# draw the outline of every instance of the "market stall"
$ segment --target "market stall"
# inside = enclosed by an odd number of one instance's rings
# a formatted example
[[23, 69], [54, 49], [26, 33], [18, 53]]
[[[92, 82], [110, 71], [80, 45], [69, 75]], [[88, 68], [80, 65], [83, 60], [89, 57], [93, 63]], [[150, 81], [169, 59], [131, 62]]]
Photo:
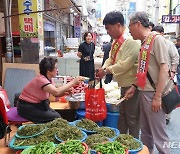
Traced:
[[[73, 95], [69, 95], [62, 97], [50, 97], [51, 102], [50, 106], [61, 114], [62, 118], [59, 118], [47, 123], [43, 124], [30, 124], [19, 127], [15, 135], [9, 143], [9, 147], [12, 149], [17, 150], [17, 153], [26, 154], [30, 153], [39, 154], [70, 154], [76, 152], [81, 154], [85, 154], [90, 153], [95, 154], [108, 153], [113, 154], [112, 151], [117, 151], [121, 154], [132, 153], [145, 154], [149, 154], [147, 147], [143, 146], [142, 142], [136, 139], [129, 135], [121, 134], [117, 128], [110, 125], [118, 122], [113, 120], [106, 120], [113, 117], [108, 117], [100, 123], [85, 119], [85, 106], [84, 102], [85, 98], [85, 92], [88, 87], [88, 78], [83, 83], [72, 88]], [[118, 86], [116, 82], [113, 82], [107, 85], [104, 85], [106, 97], [106, 101], [112, 103], [106, 103], [110, 105], [115, 105], [120, 99], [120, 91]], [[72, 80], [72, 77], [66, 76], [60, 76], [54, 80], [56, 86], [62, 85]], [[113, 108], [113, 106], [108, 106], [108, 113], [115, 114], [119, 115], [117, 108]], [[77, 115], [78, 111], [84, 111], [84, 115]], [[70, 118], [70, 114], [71, 116], [73, 111], [75, 116]]]
[[45, 124], [30, 124], [19, 127], [17, 132], [10, 142], [9, 145], [10, 148], [17, 150], [23, 154], [33, 153], [34, 154], [59, 154], [57, 153], [66, 154], [70, 154], [76, 152], [80, 154], [95, 153], [107, 153], [113, 154], [112, 150], [120, 152], [119, 154], [133, 153], [137, 153], [141, 154], [143, 150], [143, 154], [148, 154], [148, 151], [146, 147], [144, 147], [141, 141], [136, 139], [129, 135], [122, 134], [116, 129], [109, 127], [100, 127], [94, 122], [88, 119], [84, 119], [76, 121], [69, 123], [68, 121], [61, 118], [59, 118]]

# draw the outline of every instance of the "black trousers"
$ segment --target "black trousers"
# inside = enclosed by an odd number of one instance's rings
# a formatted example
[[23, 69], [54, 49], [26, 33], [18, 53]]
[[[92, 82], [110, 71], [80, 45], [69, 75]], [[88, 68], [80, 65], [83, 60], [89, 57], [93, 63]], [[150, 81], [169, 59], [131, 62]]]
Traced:
[[23, 117], [35, 123], [44, 123], [54, 120], [56, 118], [62, 117], [60, 115], [60, 114], [51, 108], [49, 106], [49, 100], [45, 100], [41, 102], [36, 104], [24, 101], [20, 99], [18, 102], [17, 111], [18, 109], [18, 114]]

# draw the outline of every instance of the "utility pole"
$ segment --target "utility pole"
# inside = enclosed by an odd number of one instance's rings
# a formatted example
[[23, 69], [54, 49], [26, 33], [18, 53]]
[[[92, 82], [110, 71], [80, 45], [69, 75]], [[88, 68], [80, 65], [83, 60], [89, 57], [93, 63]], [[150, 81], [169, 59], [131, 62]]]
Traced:
[[170, 4], [169, 11], [169, 15], [172, 15], [172, 0], [170, 0]]
[[156, 0], [155, 9], [155, 25], [158, 25], [159, 15], [159, 0]]
[[[5, 28], [6, 45], [6, 52], [5, 56], [6, 58], [6, 62], [11, 63], [12, 61], [13, 54], [12, 49], [12, 41], [11, 26], [11, 22], [10, 18], [4, 18]], [[10, 8], [12, 1], [10, 0], [4, 0], [4, 16], [8, 16], [10, 13], [11, 8]]]

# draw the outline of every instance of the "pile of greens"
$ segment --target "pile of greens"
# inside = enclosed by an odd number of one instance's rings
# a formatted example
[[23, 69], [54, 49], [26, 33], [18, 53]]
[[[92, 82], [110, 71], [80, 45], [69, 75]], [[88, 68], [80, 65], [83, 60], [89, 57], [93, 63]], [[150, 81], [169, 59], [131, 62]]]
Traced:
[[127, 147], [128, 150], [133, 150], [137, 149], [141, 147], [140, 143], [135, 140], [131, 135], [125, 134], [120, 134], [115, 140], [119, 142], [123, 145]]
[[41, 124], [37, 125], [26, 125], [19, 130], [17, 132], [18, 135], [21, 136], [31, 136], [36, 134], [42, 131], [46, 128], [45, 125]]
[[55, 143], [60, 143], [55, 139], [54, 135], [55, 137], [56, 132], [62, 131], [63, 130], [55, 127], [54, 128], [50, 128], [48, 129], [42, 134], [41, 135], [30, 138], [23, 139], [17, 138], [16, 139], [14, 143], [14, 146], [29, 146], [38, 144], [42, 142], [49, 141], [51, 141]]
[[81, 130], [76, 127], [72, 126], [69, 127], [65, 128], [67, 129], [63, 129], [63, 130], [56, 133], [56, 136], [63, 141], [72, 140], [81, 140], [83, 138], [83, 134], [82, 134]]
[[69, 126], [69, 124], [67, 120], [60, 118], [56, 118], [56, 119], [52, 121], [45, 124], [48, 128], [51, 128], [56, 127], [61, 128]]
[[43, 142], [33, 147], [31, 147], [22, 151], [21, 154], [56, 154], [55, 149], [54, 143], [52, 142]]
[[83, 146], [81, 141], [75, 140], [70, 140], [68, 141], [63, 144], [61, 144], [57, 145], [56, 150], [56, 152], [59, 152], [61, 154], [81, 154], [85, 151], [85, 147]]
[[91, 148], [93, 149], [94, 146], [100, 143], [103, 143], [109, 141], [108, 138], [99, 134], [92, 134], [94, 135], [89, 135], [86, 140], [86, 144]]
[[125, 154], [126, 152], [126, 147], [119, 143], [120, 142], [115, 141], [113, 142], [109, 142], [102, 144], [98, 144], [94, 146], [94, 150], [96, 150], [96, 151], [101, 153], [102, 154]]
[[[72, 126], [70, 125], [69, 125], [68, 121], [61, 118], [58, 118], [54, 120], [45, 124], [37, 125], [33, 125], [33, 127], [40, 126], [43, 128], [47, 128], [48, 126], [48, 129], [47, 129], [41, 134], [40, 135], [29, 138], [22, 139], [18, 138], [17, 137], [14, 143], [14, 146], [29, 146], [38, 144], [42, 142], [49, 141], [51, 141], [55, 143], [60, 143], [55, 139], [55, 135], [57, 132], [61, 133], [65, 130], [69, 130], [68, 128]], [[28, 126], [32, 126], [30, 125], [26, 125], [29, 127], [27, 127], [28, 132], [26, 133], [25, 131], [23, 135], [30, 135], [30, 133], [35, 132]], [[20, 131], [19, 129], [18, 132]]]
[[116, 135], [115, 131], [113, 129], [106, 127], [98, 127], [100, 128], [96, 128], [97, 134], [100, 134], [106, 137], [111, 138], [115, 137]]
[[94, 122], [92, 120], [86, 119], [81, 119], [81, 121], [77, 122], [76, 125], [77, 127], [85, 129], [89, 131], [95, 131], [96, 128], [98, 128], [98, 125]]

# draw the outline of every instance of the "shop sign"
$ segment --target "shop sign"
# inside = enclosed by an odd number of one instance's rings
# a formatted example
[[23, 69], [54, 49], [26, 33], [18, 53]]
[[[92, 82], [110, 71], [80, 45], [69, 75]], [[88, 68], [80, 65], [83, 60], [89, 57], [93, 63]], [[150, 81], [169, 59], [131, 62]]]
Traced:
[[81, 23], [81, 17], [80, 16], [76, 16], [74, 19], [74, 37], [76, 38], [80, 38], [81, 36], [81, 27], [80, 29]]
[[[43, 34], [42, 31], [42, 13], [30, 13], [32, 12], [40, 10], [42, 10], [42, 2], [39, 1], [41, 0], [18, 0], [18, 7], [19, 13], [26, 13], [24, 14], [19, 16], [20, 32], [20, 36], [23, 37], [38, 37], [38, 31], [41, 34]], [[38, 29], [38, 25], [39, 26], [41, 27], [39, 31]]]
[[180, 15], [162, 15], [162, 23], [180, 23]]
[[74, 37], [76, 38], [80, 38], [81, 36], [81, 31], [80, 27], [76, 27], [75, 25], [74, 30]]

